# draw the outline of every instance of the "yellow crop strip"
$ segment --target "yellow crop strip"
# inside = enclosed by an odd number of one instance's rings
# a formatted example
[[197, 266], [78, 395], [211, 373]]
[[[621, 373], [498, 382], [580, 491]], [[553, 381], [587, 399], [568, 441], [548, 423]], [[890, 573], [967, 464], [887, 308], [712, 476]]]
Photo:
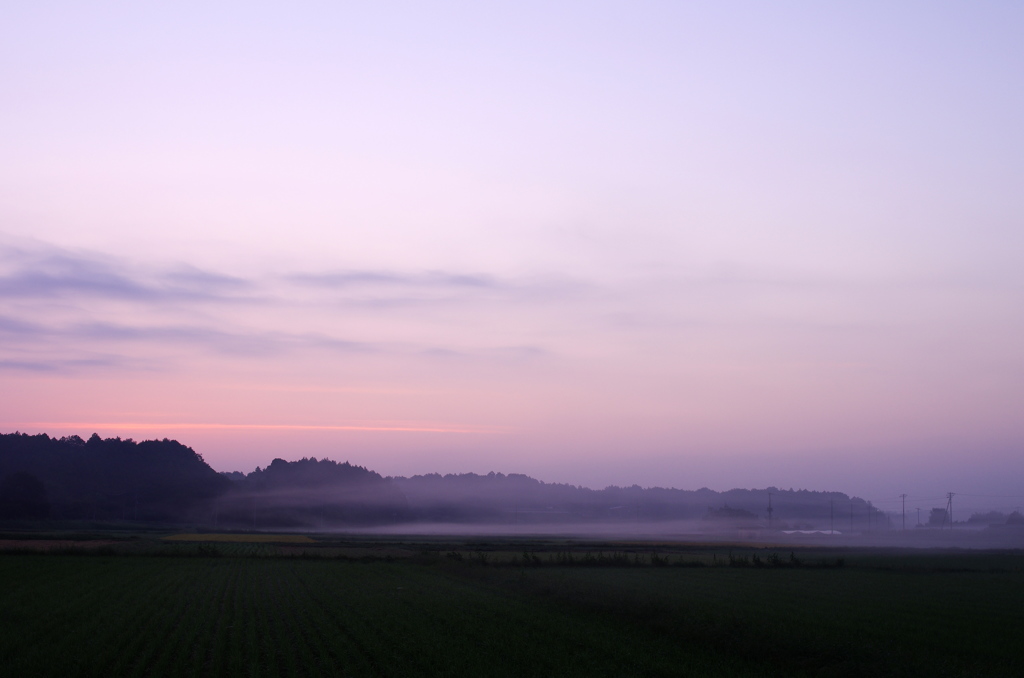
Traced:
[[305, 535], [244, 534], [210, 534], [184, 533], [163, 537], [164, 541], [211, 542], [246, 543], [300, 543], [304, 544], [317, 543], [313, 539]]

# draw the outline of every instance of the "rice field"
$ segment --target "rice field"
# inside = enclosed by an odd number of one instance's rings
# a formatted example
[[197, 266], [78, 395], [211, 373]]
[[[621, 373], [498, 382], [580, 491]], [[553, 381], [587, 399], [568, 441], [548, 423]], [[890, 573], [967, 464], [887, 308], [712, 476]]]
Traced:
[[[551, 559], [498, 563], [473, 557], [473, 549], [420, 551], [403, 558], [365, 559], [282, 556], [278, 545], [225, 542], [208, 551], [53, 554], [0, 554], [0, 674], [14, 676], [481, 676], [1024, 676], [1024, 557], [1019, 554], [954, 554], [948, 564], [941, 555], [897, 556], [874, 554], [861, 566], [853, 553], [846, 567], [659, 567], [653, 562], [593, 567]], [[195, 544], [172, 544], [162, 548], [187, 549]]]

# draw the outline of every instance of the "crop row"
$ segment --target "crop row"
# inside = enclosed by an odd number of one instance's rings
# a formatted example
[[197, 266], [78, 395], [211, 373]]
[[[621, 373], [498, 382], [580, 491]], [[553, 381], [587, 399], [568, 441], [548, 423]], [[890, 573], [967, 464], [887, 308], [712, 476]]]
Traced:
[[644, 629], [612, 616], [594, 615], [465, 577], [448, 568], [407, 563], [365, 563], [324, 560], [244, 558], [154, 558], [18, 556], [0, 558], [0, 575], [8, 586], [0, 595], [0, 649], [8, 675], [59, 676], [222, 675], [226, 676], [381, 675], [573, 675], [678, 674], [680, 666], [691, 666], [702, 675], [745, 675], [744, 667], [728, 656], [716, 656], [645, 633]]

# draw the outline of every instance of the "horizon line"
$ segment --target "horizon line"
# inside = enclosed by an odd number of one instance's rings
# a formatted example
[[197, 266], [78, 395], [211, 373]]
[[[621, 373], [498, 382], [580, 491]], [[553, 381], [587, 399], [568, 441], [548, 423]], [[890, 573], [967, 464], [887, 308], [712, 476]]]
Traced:
[[65, 422], [22, 422], [21, 426], [62, 428], [147, 430], [172, 429], [196, 430], [229, 429], [286, 430], [323, 430], [346, 431], [387, 432], [407, 432], [481, 434], [498, 434], [506, 432], [504, 428], [494, 427], [451, 426], [384, 426], [338, 425], [272, 424], [193, 423], [107, 423]]

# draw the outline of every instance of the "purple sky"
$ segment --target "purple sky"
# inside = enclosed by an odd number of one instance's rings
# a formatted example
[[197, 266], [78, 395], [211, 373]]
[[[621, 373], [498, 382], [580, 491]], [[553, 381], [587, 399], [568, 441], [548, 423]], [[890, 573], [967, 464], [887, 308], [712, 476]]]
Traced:
[[766, 486], [836, 489], [890, 503], [896, 495], [989, 494], [1000, 507], [1024, 502], [1024, 72], [1024, 7], [1017, 3], [507, 3], [418, 3], [338, 7], [338, 3], [176, 3], [164, 5], [41, 3], [6, 4], [0, 11], [0, 419], [3, 430], [179, 438], [221, 470], [250, 470], [274, 457], [329, 456], [392, 474], [498, 470], [587, 485]]

